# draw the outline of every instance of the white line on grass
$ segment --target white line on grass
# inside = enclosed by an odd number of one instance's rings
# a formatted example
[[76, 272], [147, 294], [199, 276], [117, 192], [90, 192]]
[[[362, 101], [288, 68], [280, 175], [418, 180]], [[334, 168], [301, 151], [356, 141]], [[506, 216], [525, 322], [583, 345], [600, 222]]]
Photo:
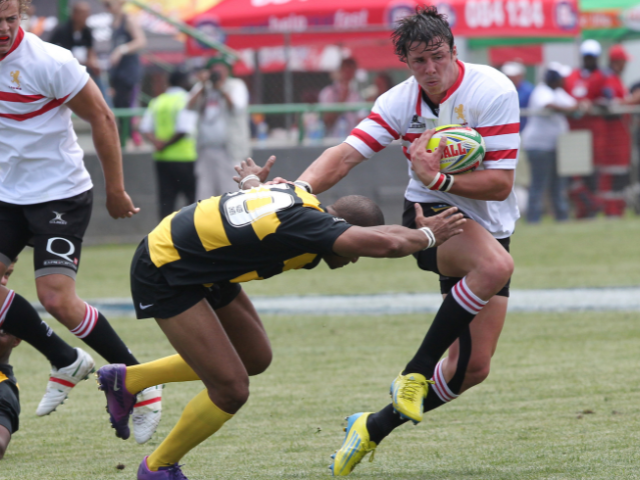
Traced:
[[[399, 293], [395, 294], [292, 296], [253, 296], [252, 300], [258, 311], [263, 314], [280, 314], [287, 315], [308, 314], [325, 315], [364, 314], [373, 315], [394, 314], [429, 313], [437, 311], [441, 302], [441, 295], [433, 293]], [[509, 302], [509, 312], [553, 312], [576, 311], [640, 311], [640, 287], [623, 287], [621, 288], [587, 288], [536, 290], [512, 290]], [[112, 316], [134, 316], [132, 300], [125, 298], [95, 300], [89, 303]], [[39, 311], [43, 312], [42, 306], [34, 304]]]

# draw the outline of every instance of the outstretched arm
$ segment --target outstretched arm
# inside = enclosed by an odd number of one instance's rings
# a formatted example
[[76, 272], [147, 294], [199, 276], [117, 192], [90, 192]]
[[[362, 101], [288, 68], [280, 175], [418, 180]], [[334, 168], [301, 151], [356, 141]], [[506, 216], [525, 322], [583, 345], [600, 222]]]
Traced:
[[91, 125], [93, 141], [95, 146], [97, 155], [102, 165], [105, 178], [108, 212], [114, 218], [120, 218], [131, 217], [141, 210], [135, 207], [131, 199], [124, 189], [122, 158], [118, 133], [114, 115], [107, 105], [100, 91], [93, 80], [89, 79], [84, 88], [66, 104], [74, 113]]
[[349, 173], [350, 170], [363, 161], [365, 157], [349, 144], [345, 143], [340, 143], [342, 144], [326, 149], [303, 173], [298, 179], [310, 183], [314, 194], [318, 194], [327, 190], [336, 184]]
[[[428, 248], [430, 243], [429, 237], [421, 230], [411, 229], [397, 225], [385, 225], [373, 227], [361, 227], [353, 226], [344, 232], [336, 241], [333, 247], [334, 253], [347, 258], [365, 256], [363, 257], [387, 258], [403, 257]], [[415, 204], [417, 228], [428, 227], [433, 233], [437, 242], [433, 246], [438, 246], [453, 236], [460, 234], [465, 220], [455, 207], [448, 209], [433, 217], [424, 217], [420, 204]]]

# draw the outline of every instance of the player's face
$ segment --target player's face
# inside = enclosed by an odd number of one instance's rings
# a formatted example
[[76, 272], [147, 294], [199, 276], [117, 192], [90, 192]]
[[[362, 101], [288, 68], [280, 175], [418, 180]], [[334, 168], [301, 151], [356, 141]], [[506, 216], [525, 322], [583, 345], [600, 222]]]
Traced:
[[12, 274], [14, 270], [14, 264], [12, 263], [7, 269], [4, 275], [0, 280], [1, 285], [6, 287], [7, 283], [8, 285], [9, 278]]
[[15, 40], [20, 24], [20, 12], [18, 0], [9, 0], [0, 4], [0, 55], [6, 54], [11, 48]]
[[443, 43], [439, 45], [436, 49], [432, 49], [423, 43], [418, 44], [414, 43], [409, 47], [407, 55], [407, 64], [410, 70], [422, 88], [431, 96], [443, 96], [446, 92], [455, 82], [458, 76], [457, 57], [457, 51], [455, 46], [451, 49], [447, 44]]
[[617, 75], [621, 75], [625, 68], [627, 61], [623, 59], [619, 59], [615, 60], [610, 60], [610, 67]]
[[341, 268], [351, 263], [356, 263], [360, 257], [351, 257], [353, 258], [342, 257], [338, 255], [332, 254], [328, 254], [323, 256], [323, 260], [326, 262], [330, 269], [334, 269]]

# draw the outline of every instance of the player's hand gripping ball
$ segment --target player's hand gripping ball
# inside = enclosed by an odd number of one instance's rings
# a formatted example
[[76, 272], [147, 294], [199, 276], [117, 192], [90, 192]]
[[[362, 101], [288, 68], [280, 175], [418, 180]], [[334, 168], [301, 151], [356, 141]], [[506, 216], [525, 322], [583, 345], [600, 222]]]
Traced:
[[440, 172], [454, 175], [472, 171], [478, 168], [481, 164], [485, 155], [486, 149], [483, 137], [475, 130], [471, 128], [458, 125], [444, 125], [436, 128], [436, 132], [429, 141], [426, 148], [428, 152], [434, 151], [438, 146], [441, 138], [445, 136], [447, 143], [440, 164]]

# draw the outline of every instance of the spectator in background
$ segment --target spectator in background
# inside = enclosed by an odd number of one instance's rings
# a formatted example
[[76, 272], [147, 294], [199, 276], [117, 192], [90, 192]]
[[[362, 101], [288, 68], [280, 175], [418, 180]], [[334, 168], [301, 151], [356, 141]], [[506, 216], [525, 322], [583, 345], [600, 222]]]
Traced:
[[[519, 97], [519, 106], [521, 110], [529, 106], [530, 97], [535, 87], [529, 81], [525, 79], [526, 69], [524, 65], [517, 61], [510, 61], [512, 62], [507, 62], [502, 66], [501, 70], [512, 82], [515, 86]], [[527, 117], [520, 117], [520, 131], [523, 131], [527, 123]]]
[[189, 97], [188, 74], [179, 70], [170, 74], [168, 79], [169, 87], [166, 88], [166, 75], [164, 76], [166, 91], [151, 101], [140, 125], [140, 130], [146, 140], [154, 146], [155, 151], [153, 155], [155, 162], [158, 185], [158, 199], [160, 220], [175, 211], [177, 198], [180, 192], [186, 197], [186, 205], [195, 203], [196, 183], [194, 167], [197, 156], [194, 134], [196, 128], [197, 114], [187, 108]]
[[[601, 54], [601, 46], [599, 42], [590, 39], [582, 42], [580, 49], [582, 57], [582, 67], [574, 70], [565, 80], [565, 90], [578, 101], [587, 100], [592, 103], [600, 105], [608, 103], [606, 87], [607, 79], [605, 73], [598, 67], [598, 61]], [[595, 176], [585, 178], [581, 177], [573, 178], [569, 191], [570, 196], [576, 208], [576, 218], [589, 218], [595, 216], [602, 208], [602, 201], [594, 195], [595, 187]], [[596, 115], [570, 119], [569, 122], [571, 130], [584, 129], [592, 131], [594, 164], [596, 168], [606, 162], [608, 144], [605, 137], [602, 133], [606, 128], [604, 117]]]
[[[104, 0], [102, 5], [113, 15], [112, 30], [112, 51], [110, 57], [110, 69], [109, 74], [111, 87], [113, 91], [112, 98], [114, 108], [131, 108], [135, 102], [135, 94], [142, 76], [142, 71], [138, 52], [146, 47], [146, 37], [141, 27], [123, 12], [126, 0]], [[130, 132], [130, 119], [119, 119], [120, 136], [124, 135], [123, 130]]]
[[[631, 134], [630, 127], [631, 119], [630, 115], [605, 115], [604, 119], [605, 131], [603, 132], [607, 146], [607, 155], [597, 167], [597, 195], [603, 201], [604, 213], [608, 216], [622, 216], [626, 208], [625, 189], [629, 183], [629, 172], [631, 160]], [[606, 78], [605, 96], [613, 104], [631, 104], [632, 100], [628, 97], [628, 91], [621, 78], [623, 72], [630, 57], [622, 45], [613, 45], [609, 50], [609, 67], [603, 70]]]
[[197, 198], [204, 199], [238, 189], [233, 177], [236, 173], [233, 167], [251, 155], [251, 143], [248, 112], [249, 94], [245, 83], [240, 79], [230, 77], [231, 65], [226, 58], [217, 57], [209, 60], [207, 68], [199, 73], [200, 81], [192, 90], [192, 97], [189, 105], [199, 113], [197, 142], [198, 154], [198, 161], [196, 165], [197, 185]]
[[70, 50], [79, 63], [86, 66], [89, 73], [104, 95], [106, 93], [100, 77], [100, 71], [97, 54], [94, 48], [94, 43], [92, 31], [87, 25], [87, 20], [91, 13], [91, 7], [89, 3], [85, 1], [79, 1], [73, 5], [71, 16], [69, 21], [58, 25], [54, 31], [49, 42], [64, 48]]
[[[322, 89], [319, 95], [319, 104], [345, 103], [350, 103], [361, 102], [362, 98], [353, 82], [357, 71], [357, 63], [355, 59], [351, 58], [346, 58], [342, 60], [340, 68], [334, 75], [334, 82]], [[347, 112], [343, 113], [335, 112], [323, 113], [323, 119], [327, 136], [344, 139], [360, 121], [360, 114], [357, 112]]]
[[566, 188], [566, 179], [558, 176], [556, 151], [558, 137], [569, 130], [569, 125], [565, 115], [578, 110], [578, 102], [563, 89], [564, 77], [570, 74], [571, 68], [552, 62], [545, 73], [544, 80], [535, 87], [531, 95], [529, 107], [533, 112], [548, 109], [558, 112], [550, 116], [532, 115], [522, 134], [522, 147], [526, 150], [531, 170], [531, 181], [527, 214], [527, 222], [536, 223], [540, 221], [543, 209], [543, 199], [545, 191], [550, 192], [556, 220], [561, 221], [567, 220], [569, 211]]
[[366, 101], [370, 102], [374, 102], [378, 97], [396, 85], [389, 74], [385, 72], [378, 72], [374, 78], [373, 83], [364, 90], [362, 94]]

